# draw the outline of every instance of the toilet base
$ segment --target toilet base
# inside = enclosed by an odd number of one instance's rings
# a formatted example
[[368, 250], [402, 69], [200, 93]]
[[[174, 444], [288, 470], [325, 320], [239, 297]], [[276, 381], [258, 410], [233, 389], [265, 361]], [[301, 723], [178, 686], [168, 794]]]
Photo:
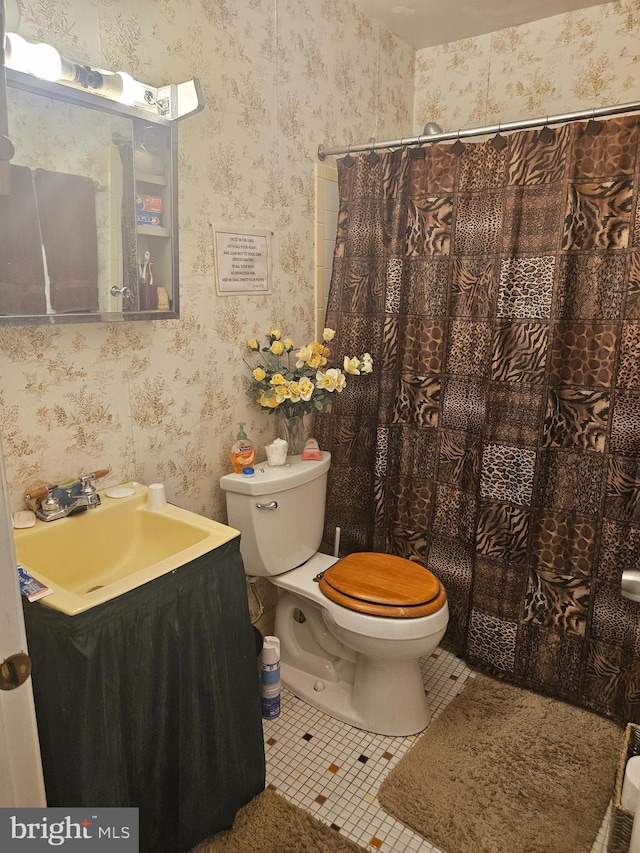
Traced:
[[[324, 680], [301, 670], [283, 660], [281, 664], [281, 678], [284, 686], [305, 702], [339, 720], [361, 729], [383, 735], [406, 736], [418, 733], [427, 726], [431, 718], [431, 712], [427, 702], [420, 670], [419, 661], [401, 661], [385, 659], [375, 659], [358, 654], [356, 663], [345, 661], [339, 663], [341, 679], [337, 681]], [[323, 684], [325, 689], [316, 689]]]

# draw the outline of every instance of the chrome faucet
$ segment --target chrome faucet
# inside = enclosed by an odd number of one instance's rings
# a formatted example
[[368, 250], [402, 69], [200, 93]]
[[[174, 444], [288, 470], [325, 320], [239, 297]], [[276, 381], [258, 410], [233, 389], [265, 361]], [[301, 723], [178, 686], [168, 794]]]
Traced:
[[93, 481], [108, 474], [108, 469], [102, 469], [82, 476], [69, 487], [61, 487], [57, 485], [50, 485], [34, 489], [24, 495], [26, 501], [37, 501], [35, 513], [38, 518], [46, 522], [54, 521], [82, 511], [95, 508], [101, 505], [101, 499]]

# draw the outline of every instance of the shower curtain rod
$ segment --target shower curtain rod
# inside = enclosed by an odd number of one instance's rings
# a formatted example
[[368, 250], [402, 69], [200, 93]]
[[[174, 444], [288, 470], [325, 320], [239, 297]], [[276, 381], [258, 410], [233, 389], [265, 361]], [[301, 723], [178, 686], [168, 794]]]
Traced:
[[640, 101], [563, 114], [545, 116], [491, 125], [417, 136], [381, 142], [373, 140], [363, 144], [329, 148], [319, 145], [317, 155], [319, 160], [324, 161], [327, 156], [373, 151], [381, 149], [419, 146], [429, 143], [459, 139], [525, 129], [553, 124], [587, 120], [637, 111], [640, 111]]

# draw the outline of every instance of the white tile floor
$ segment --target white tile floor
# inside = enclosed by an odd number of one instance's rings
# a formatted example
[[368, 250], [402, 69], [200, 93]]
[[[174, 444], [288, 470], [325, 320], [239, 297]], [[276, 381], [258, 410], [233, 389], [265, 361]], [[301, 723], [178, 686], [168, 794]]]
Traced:
[[[391, 737], [364, 732], [342, 723], [311, 707], [287, 691], [283, 689], [280, 718], [263, 722], [267, 763], [267, 783], [288, 800], [306, 810], [367, 850], [385, 853], [443, 853], [438, 849], [382, 810], [377, 799], [377, 791], [384, 777], [414, 743], [417, 737]], [[421, 663], [425, 685], [434, 719], [463, 688], [467, 679], [474, 676], [473, 670], [453, 654], [442, 648]], [[608, 816], [606, 816], [590, 853], [604, 853]]]

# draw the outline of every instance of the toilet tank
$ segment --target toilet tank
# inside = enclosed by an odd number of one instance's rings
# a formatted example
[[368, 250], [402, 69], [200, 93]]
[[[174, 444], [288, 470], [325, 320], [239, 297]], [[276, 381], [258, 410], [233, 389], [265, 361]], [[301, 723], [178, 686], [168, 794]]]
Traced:
[[318, 550], [323, 534], [327, 477], [331, 458], [330, 453], [323, 451], [321, 460], [303, 460], [298, 456], [288, 457], [286, 466], [271, 467], [265, 463], [255, 465], [255, 476], [249, 478], [239, 474], [228, 474], [221, 477], [220, 484], [226, 495], [228, 524], [241, 532], [240, 546], [246, 574], [261, 576], [278, 575], [304, 563]]

